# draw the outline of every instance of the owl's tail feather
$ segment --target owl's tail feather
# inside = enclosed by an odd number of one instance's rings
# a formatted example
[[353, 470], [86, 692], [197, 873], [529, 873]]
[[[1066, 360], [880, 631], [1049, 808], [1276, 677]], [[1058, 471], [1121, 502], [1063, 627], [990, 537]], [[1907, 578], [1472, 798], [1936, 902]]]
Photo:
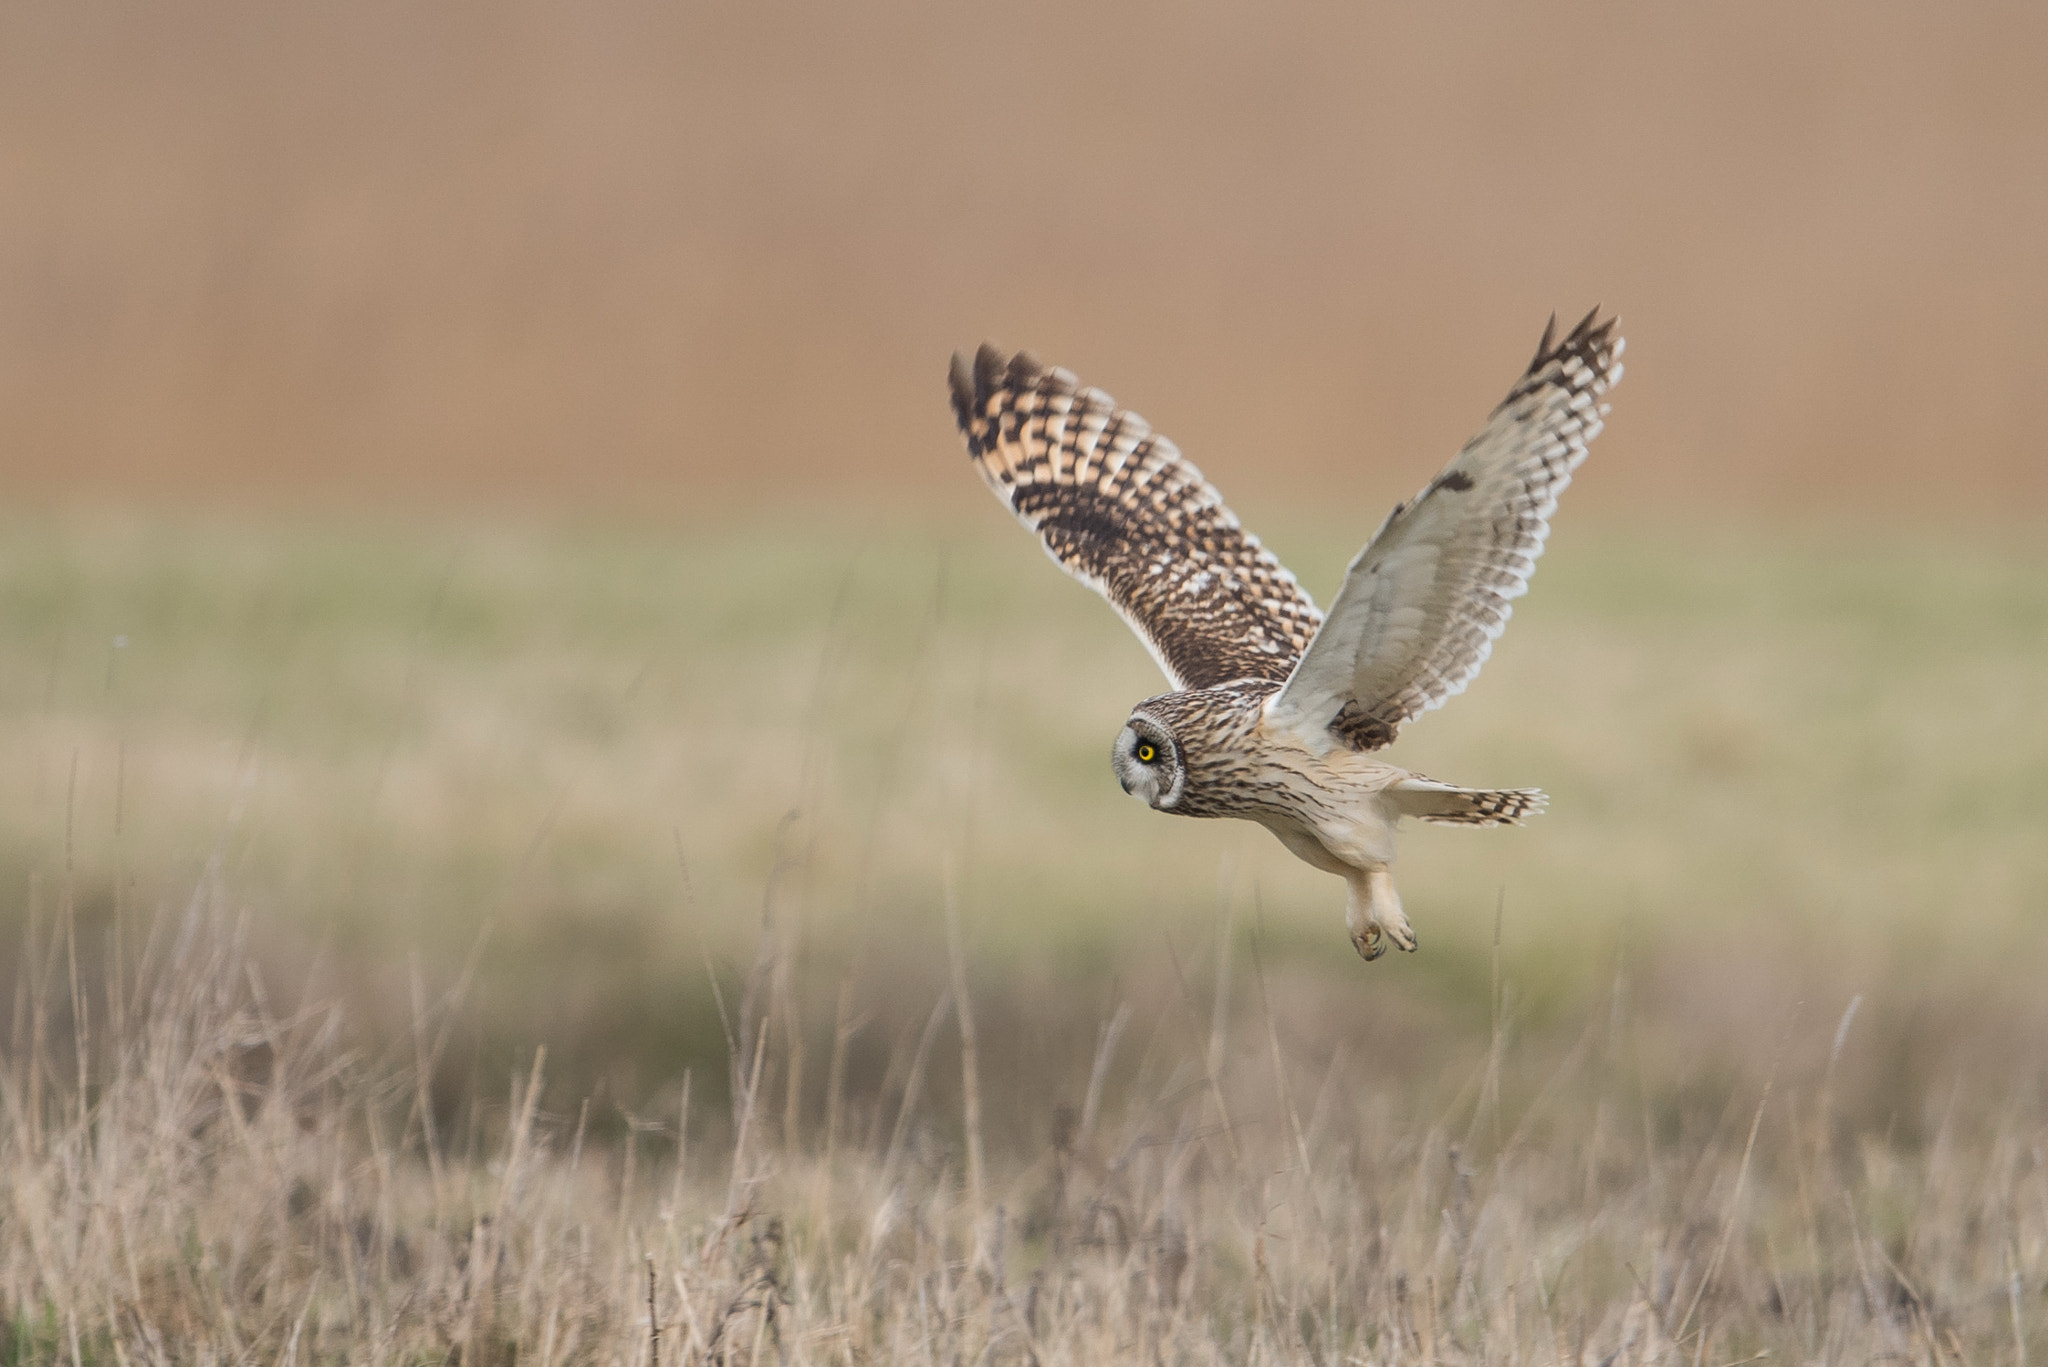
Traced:
[[1400, 814], [1434, 823], [1485, 826], [1516, 825], [1543, 810], [1549, 798], [1538, 789], [1482, 790], [1456, 787], [1413, 776], [1394, 785], [1390, 791]]

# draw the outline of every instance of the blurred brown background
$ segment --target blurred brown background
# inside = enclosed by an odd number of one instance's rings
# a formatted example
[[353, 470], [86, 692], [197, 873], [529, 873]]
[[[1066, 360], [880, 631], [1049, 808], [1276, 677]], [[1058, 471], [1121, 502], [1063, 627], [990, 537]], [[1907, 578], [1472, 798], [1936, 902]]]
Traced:
[[1401, 493], [1469, 432], [1532, 347], [1545, 315], [1605, 303], [1625, 316], [1632, 373], [1582, 500], [1968, 509], [2048, 491], [2031, 404], [2048, 354], [2048, 10], [2037, 4], [1582, 4], [966, 6], [955, 4], [96, 3], [14, 0], [0, 11], [0, 471], [13, 501], [468, 503], [688, 510], [767, 498], [978, 499], [954, 456], [941, 380], [947, 352], [991, 336], [1065, 363], [1145, 411], [1255, 513], [1329, 490]]

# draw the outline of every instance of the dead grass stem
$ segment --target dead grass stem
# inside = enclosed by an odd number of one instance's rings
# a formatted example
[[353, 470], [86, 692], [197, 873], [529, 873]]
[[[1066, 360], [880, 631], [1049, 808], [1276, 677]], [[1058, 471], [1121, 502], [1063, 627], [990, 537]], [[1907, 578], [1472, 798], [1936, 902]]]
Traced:
[[[692, 1159], [688, 1082], [674, 1128], [638, 1121], [619, 1142], [593, 1142], [587, 1101], [569, 1115], [548, 1111], [546, 1053], [438, 1123], [414, 1053], [383, 1064], [357, 1053], [334, 1008], [273, 1004], [220, 878], [213, 874], [145, 953], [99, 986], [40, 973], [0, 1073], [0, 1300], [7, 1360], [728, 1363], [989, 1362], [1642, 1363], [1788, 1361], [2026, 1362], [2044, 1327], [2048, 1208], [2040, 1097], [1952, 1095], [1928, 1143], [1880, 1133], [1830, 1134], [1825, 1072], [1764, 1088], [1740, 1142], [1660, 1079], [1631, 1079], [1625, 1051], [1593, 1047], [1604, 1021], [1546, 1059], [1498, 1026], [1454, 1115], [1375, 1085], [1372, 1073], [1286, 1035], [1255, 943], [1256, 1039], [1226, 1028], [1232, 998], [1219, 993], [1207, 1037], [1155, 1044], [1156, 1065], [1125, 1075], [1113, 1065], [1134, 1008], [1119, 1005], [1077, 1066], [1088, 1099], [1042, 1146], [1015, 1135], [975, 1157], [973, 1108], [956, 1134], [926, 1099], [933, 1047], [948, 1012], [959, 1011], [966, 1073], [975, 1072], [964, 954], [919, 1034], [885, 1144], [808, 1144], [761, 1113], [760, 1098], [790, 1064], [770, 994], [753, 995], [723, 1178]], [[1531, 1094], [1510, 1084], [1539, 1065], [1547, 1080]], [[45, 925], [44, 964], [70, 932]], [[63, 1050], [82, 1062], [74, 1072], [36, 1056]]]

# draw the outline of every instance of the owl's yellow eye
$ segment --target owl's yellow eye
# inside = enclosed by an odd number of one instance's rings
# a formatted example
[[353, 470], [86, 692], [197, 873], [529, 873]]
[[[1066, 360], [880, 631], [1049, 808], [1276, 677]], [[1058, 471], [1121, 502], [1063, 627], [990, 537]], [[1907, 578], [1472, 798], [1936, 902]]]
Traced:
[[1136, 758], [1142, 763], [1150, 764], [1158, 758], [1158, 750], [1149, 742], [1140, 742], [1135, 751]]

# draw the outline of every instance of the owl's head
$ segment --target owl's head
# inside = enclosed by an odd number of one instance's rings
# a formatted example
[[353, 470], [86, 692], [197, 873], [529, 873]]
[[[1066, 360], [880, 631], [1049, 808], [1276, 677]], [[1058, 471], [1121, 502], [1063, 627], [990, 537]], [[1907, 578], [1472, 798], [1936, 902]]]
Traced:
[[1159, 718], [1144, 711], [1135, 711], [1119, 735], [1112, 752], [1113, 771], [1125, 791], [1156, 809], [1169, 810], [1179, 801], [1187, 779], [1183, 753], [1170, 728]]

